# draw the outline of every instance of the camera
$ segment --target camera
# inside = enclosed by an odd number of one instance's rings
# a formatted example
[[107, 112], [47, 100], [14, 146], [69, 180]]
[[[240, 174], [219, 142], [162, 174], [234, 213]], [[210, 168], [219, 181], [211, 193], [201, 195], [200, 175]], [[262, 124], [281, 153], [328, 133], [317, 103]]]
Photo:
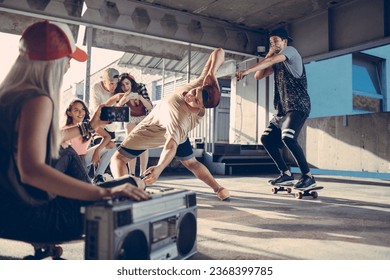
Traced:
[[128, 122], [129, 120], [129, 107], [102, 107], [101, 112], [100, 119], [104, 121], [115, 122]]

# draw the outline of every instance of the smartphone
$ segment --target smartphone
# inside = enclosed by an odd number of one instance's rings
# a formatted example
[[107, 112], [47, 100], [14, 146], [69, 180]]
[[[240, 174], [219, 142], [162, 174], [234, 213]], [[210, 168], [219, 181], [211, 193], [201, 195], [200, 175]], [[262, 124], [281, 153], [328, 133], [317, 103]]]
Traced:
[[129, 98], [132, 99], [137, 99], [138, 97], [138, 93], [136, 92], [132, 92], [129, 94]]
[[104, 121], [115, 122], [128, 122], [129, 120], [129, 107], [125, 106], [127, 107], [102, 107], [101, 110], [100, 119]]

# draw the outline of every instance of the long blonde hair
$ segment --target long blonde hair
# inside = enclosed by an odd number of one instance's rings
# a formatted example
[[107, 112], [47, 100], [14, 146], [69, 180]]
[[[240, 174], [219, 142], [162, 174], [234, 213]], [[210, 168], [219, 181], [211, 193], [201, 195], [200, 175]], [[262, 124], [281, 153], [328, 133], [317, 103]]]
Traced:
[[0, 87], [0, 97], [6, 93], [11, 91], [16, 92], [27, 90], [27, 89], [38, 90], [50, 97], [53, 102], [53, 114], [50, 129], [51, 130], [50, 149], [52, 158], [58, 158], [59, 148], [60, 150], [61, 137], [59, 127], [59, 109], [60, 91], [66, 69], [70, 59], [66, 56], [59, 59], [47, 61], [30, 60], [26, 55], [19, 55]]

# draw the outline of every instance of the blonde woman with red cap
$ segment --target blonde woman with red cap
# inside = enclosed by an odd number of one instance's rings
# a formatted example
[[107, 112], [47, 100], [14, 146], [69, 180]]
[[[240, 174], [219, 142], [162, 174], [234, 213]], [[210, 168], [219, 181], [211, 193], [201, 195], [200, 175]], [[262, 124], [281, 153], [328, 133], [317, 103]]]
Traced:
[[63, 76], [70, 66], [70, 60], [74, 59], [82, 62], [87, 60], [87, 53], [76, 47], [69, 27], [65, 24], [47, 21], [40, 21], [29, 26], [22, 34], [19, 48], [20, 54], [0, 87], [0, 130], [2, 135], [0, 143], [0, 236], [34, 242], [49, 242], [59, 240], [69, 240], [82, 237], [84, 218], [80, 211], [80, 207], [89, 201], [94, 201], [117, 195], [127, 196], [139, 200], [148, 199], [148, 195], [140, 189], [128, 184], [106, 189], [70, 177], [52, 167], [51, 160], [58, 157], [60, 143], [93, 130], [106, 124], [99, 120], [100, 108], [89, 122], [81, 123], [70, 127], [61, 133], [59, 129], [59, 97]]
[[219, 47], [211, 53], [202, 72], [198, 78], [179, 88], [160, 102], [143, 121], [136, 126], [121, 144], [111, 160], [111, 170], [115, 178], [127, 174], [126, 164], [132, 159], [136, 158], [147, 149], [154, 148], [163, 147], [160, 158], [157, 165], [149, 167], [144, 173], [145, 176], [143, 180], [147, 184], [153, 184], [159, 177], [162, 172], [175, 157], [198, 178], [211, 187], [219, 199], [224, 200], [228, 199], [230, 195], [229, 191], [218, 184], [209, 171], [203, 164], [197, 161], [188, 138], [188, 133], [197, 126], [204, 115], [207, 108], [215, 108], [219, 103], [221, 94], [216, 76], [217, 71], [224, 61], [225, 51]]

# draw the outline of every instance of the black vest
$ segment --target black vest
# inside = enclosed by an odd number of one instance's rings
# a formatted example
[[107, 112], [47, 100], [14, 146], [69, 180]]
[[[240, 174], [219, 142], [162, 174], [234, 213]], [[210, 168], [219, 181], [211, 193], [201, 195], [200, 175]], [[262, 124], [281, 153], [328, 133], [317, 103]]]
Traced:
[[311, 108], [310, 98], [308, 94], [307, 87], [307, 81], [305, 69], [303, 65], [303, 72], [300, 78], [295, 78], [290, 72], [283, 62], [273, 65], [275, 83], [274, 102], [274, 108], [278, 111], [278, 115], [284, 115], [290, 111], [299, 111], [304, 113], [308, 116], [310, 112]]

